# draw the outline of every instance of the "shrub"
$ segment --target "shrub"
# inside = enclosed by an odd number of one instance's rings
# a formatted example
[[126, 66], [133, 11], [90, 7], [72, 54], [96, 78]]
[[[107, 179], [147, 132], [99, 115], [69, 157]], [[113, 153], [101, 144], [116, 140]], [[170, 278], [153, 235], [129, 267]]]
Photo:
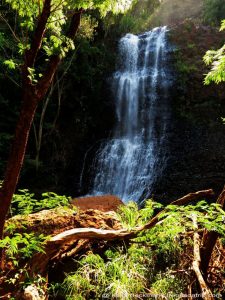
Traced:
[[28, 214], [36, 212], [45, 209], [49, 209], [54, 208], [60, 206], [69, 206], [69, 203], [70, 197], [62, 196], [58, 195], [55, 193], [51, 192], [47, 192], [42, 194], [42, 199], [38, 200], [34, 198], [34, 194], [30, 193], [28, 189], [22, 189], [24, 190], [19, 190], [19, 194], [14, 194], [13, 197], [10, 211], [12, 216], [16, 215], [17, 214]]
[[[138, 297], [142, 300], [142, 294], [151, 294], [153, 298], [157, 295], [158, 299], [166, 299], [173, 300], [178, 299], [180, 294], [184, 292], [193, 273], [189, 267], [193, 259], [192, 239], [193, 227], [192, 215], [196, 215], [200, 231], [206, 228], [210, 231], [217, 231], [221, 236], [225, 236], [225, 230], [224, 225], [225, 213], [219, 204], [208, 204], [204, 201], [200, 201], [195, 205], [180, 206], [172, 205], [168, 205], [160, 215], [160, 220], [157, 225], [150, 229], [141, 232], [138, 237], [126, 244], [121, 245], [114, 248], [110, 247], [102, 256], [92, 253], [84, 257], [79, 261], [77, 270], [67, 276], [63, 284], [63, 288], [66, 299], [101, 299], [106, 296], [109, 299], [134, 299]], [[144, 224], [152, 218], [155, 208], [160, 208], [162, 205], [156, 203], [151, 200], [148, 200], [145, 207], [139, 210], [136, 202], [131, 202], [119, 209], [118, 215], [124, 227], [130, 229]], [[178, 272], [179, 269], [183, 269], [183, 272]]]
[[224, 0], [204, 0], [204, 8], [203, 17], [204, 21], [210, 25], [219, 26], [221, 21], [224, 19], [225, 19], [225, 4]]

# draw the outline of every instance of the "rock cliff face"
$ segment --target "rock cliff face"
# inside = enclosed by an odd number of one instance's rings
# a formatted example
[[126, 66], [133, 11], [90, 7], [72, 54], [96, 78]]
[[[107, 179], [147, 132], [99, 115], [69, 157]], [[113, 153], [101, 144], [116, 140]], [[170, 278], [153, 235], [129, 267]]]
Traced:
[[218, 30], [196, 24], [192, 21], [186, 21], [178, 26], [171, 27], [170, 39], [175, 48], [171, 63], [174, 68], [176, 76], [176, 82], [173, 93], [171, 96], [171, 103], [173, 111], [173, 119], [172, 129], [170, 135], [170, 155], [168, 159], [167, 166], [162, 178], [155, 187], [155, 197], [164, 201], [169, 201], [175, 197], [191, 191], [207, 188], [213, 188], [217, 194], [220, 192], [225, 182], [225, 125], [220, 118], [225, 116], [225, 84], [205, 86], [203, 83], [204, 75], [208, 71], [202, 59], [203, 56], [207, 50], [219, 48], [224, 41], [224, 34], [218, 32]]

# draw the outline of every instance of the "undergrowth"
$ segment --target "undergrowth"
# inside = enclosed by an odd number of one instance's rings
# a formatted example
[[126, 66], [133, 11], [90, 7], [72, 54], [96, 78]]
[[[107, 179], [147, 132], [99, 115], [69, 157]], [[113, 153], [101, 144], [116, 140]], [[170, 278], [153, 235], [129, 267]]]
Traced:
[[[0, 275], [0, 286], [4, 282], [8, 286], [10, 286], [18, 291], [23, 290], [28, 285], [33, 284], [38, 288], [40, 293], [43, 293], [41, 286], [46, 279], [38, 274], [35, 279], [30, 275], [29, 262], [35, 254], [39, 253], [45, 254], [45, 246], [49, 237], [35, 232], [26, 232], [29, 222], [25, 219], [23, 220], [12, 218], [10, 222], [6, 222], [3, 239], [0, 239], [0, 251], [2, 258], [2, 262], [1, 267], [3, 271]], [[34, 194], [30, 193], [28, 189], [19, 190], [18, 194], [14, 194], [8, 217], [11, 216], [22, 215], [26, 215], [40, 211], [44, 209], [48, 209], [60, 207], [64, 208], [63, 213], [67, 213], [67, 207], [70, 207], [69, 197], [58, 195], [52, 192], [47, 192], [42, 194], [42, 199], [35, 199]], [[0, 287], [0, 292], [2, 292], [2, 288]]]
[[[125, 244], [111, 247], [101, 255], [91, 252], [77, 261], [77, 269], [72, 273], [66, 274], [66, 278], [62, 284], [58, 286], [58, 292], [68, 300], [101, 299], [125, 299], [129, 300], [134, 299], [156, 299], [167, 299], [172, 300], [179, 299], [182, 295], [182, 293], [187, 294], [187, 287], [193, 282], [194, 274], [190, 267], [193, 259], [193, 228], [192, 219], [194, 214], [197, 217], [200, 235], [205, 228], [211, 231], [217, 231], [221, 237], [225, 237], [225, 228], [224, 223], [225, 217], [225, 213], [218, 204], [207, 204], [204, 200], [194, 205], [180, 206], [170, 205], [166, 207], [160, 215], [160, 220], [157, 225], [150, 229], [141, 232], [137, 237]], [[162, 205], [148, 200], [145, 207], [139, 210], [137, 204], [132, 201], [125, 206], [121, 206], [118, 212], [118, 217], [123, 227], [130, 230], [147, 223]], [[225, 289], [224, 287], [216, 288], [217, 298], [222, 297], [220, 293]], [[194, 283], [192, 286], [193, 291], [197, 291], [197, 287]]]
[[42, 193], [42, 198], [40, 199], [36, 199], [34, 194], [30, 193], [28, 189], [20, 189], [17, 194], [14, 194], [13, 197], [11, 206], [10, 211], [11, 216], [22, 214], [24, 215], [29, 214], [40, 211], [44, 209], [50, 209], [55, 208], [61, 206], [69, 206], [70, 197], [69, 197], [62, 195], [62, 196], [52, 192], [48, 192]]
[[[63, 282], [50, 282], [49, 288], [50, 299], [55, 299], [80, 300], [105, 299], [120, 299], [124, 300], [141, 299], [162, 299], [175, 300], [180, 298], [183, 294], [187, 294], [188, 287], [192, 285], [192, 292], [198, 292], [195, 276], [191, 267], [193, 259], [193, 234], [195, 230], [193, 226], [193, 216], [197, 217], [198, 231], [201, 237], [205, 229], [216, 232], [220, 235], [220, 245], [224, 248], [225, 232], [225, 213], [219, 204], [211, 204], [201, 201], [194, 205], [179, 206], [175, 205], [167, 205], [166, 207], [151, 200], [147, 200], [143, 208], [139, 209], [137, 203], [133, 202], [120, 206], [117, 212], [117, 217], [123, 227], [129, 231], [142, 227], [151, 220], [156, 213], [161, 211], [158, 217], [159, 221], [154, 227], [142, 231], [134, 238], [128, 241], [105, 244], [104, 248], [100, 249], [92, 248], [85, 255], [76, 257], [74, 266], [76, 266], [73, 272], [66, 273]], [[27, 263], [35, 253], [44, 253], [45, 244], [48, 237], [32, 233], [24, 233], [16, 232], [17, 223], [9, 223], [5, 229], [5, 237], [0, 241], [0, 245], [7, 264], [7, 269], [18, 270], [5, 278], [6, 283], [22, 289], [32, 283], [27, 267]], [[49, 209], [58, 206], [69, 206], [69, 198], [51, 193], [43, 193], [43, 199], [38, 201], [28, 190], [21, 190], [19, 194], [15, 195], [11, 209], [11, 214], [28, 214], [45, 208]], [[222, 299], [222, 294], [225, 290], [225, 286], [211, 282], [211, 288], [217, 299]], [[38, 277], [34, 283], [41, 290], [44, 278]]]

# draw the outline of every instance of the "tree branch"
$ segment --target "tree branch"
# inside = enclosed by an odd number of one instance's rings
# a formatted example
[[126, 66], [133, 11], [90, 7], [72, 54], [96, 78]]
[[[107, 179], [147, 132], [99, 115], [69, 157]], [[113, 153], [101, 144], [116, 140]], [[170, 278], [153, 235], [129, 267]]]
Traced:
[[70, 25], [67, 35], [68, 38], [73, 39], [74, 39], [79, 28], [81, 19], [81, 16], [83, 12], [83, 9], [82, 8], [80, 9], [73, 14]]
[[[60, 55], [54, 55], [50, 57], [48, 66], [43, 76], [40, 80], [37, 85], [37, 95], [39, 99], [42, 99], [45, 95], [53, 79], [57, 69], [61, 61], [61, 59]], [[75, 36], [79, 28], [81, 17], [81, 15], [83, 11], [81, 8], [80, 10], [75, 12], [72, 17], [69, 29], [67, 34], [65, 35], [69, 38], [74, 39]]]
[[38, 21], [38, 23], [36, 29], [34, 33], [33, 40], [32, 40], [30, 49], [26, 51], [25, 56], [25, 62], [27, 67], [33, 67], [37, 54], [41, 47], [43, 39], [44, 34], [46, 30], [46, 25], [48, 21], [48, 19], [51, 13], [51, 0], [45, 0], [44, 3], [43, 9]]
[[0, 14], [0, 18], [5, 22], [12, 34], [14, 38], [17, 42], [20, 42], [20, 39], [16, 36], [15, 32], [10, 25], [6, 19]]
[[205, 198], [211, 198], [215, 196], [215, 195], [212, 189], [208, 189], [210, 190], [204, 190], [192, 193], [190, 193], [179, 199], [172, 202], [170, 205], [182, 205], [187, 203], [188, 202], [192, 201], [201, 200]]

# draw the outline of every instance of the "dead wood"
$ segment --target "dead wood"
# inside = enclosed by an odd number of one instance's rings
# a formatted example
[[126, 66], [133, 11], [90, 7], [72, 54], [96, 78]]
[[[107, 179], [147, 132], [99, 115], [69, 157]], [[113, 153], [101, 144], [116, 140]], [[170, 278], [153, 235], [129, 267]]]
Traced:
[[[177, 205], [179, 206], [184, 205], [192, 201], [194, 201], [206, 198], [213, 197], [214, 195], [214, 193], [212, 189], [208, 189], [210, 190], [204, 190], [193, 193], [190, 193], [181, 198], [178, 199], [170, 203], [170, 205]], [[142, 230], [149, 229], [153, 227], [159, 222], [160, 216], [161, 214], [165, 212], [165, 210], [164, 210], [160, 212], [145, 225], [142, 228]]]
[[44, 292], [40, 294], [40, 292], [37, 287], [33, 284], [31, 285], [30, 285], [26, 287], [22, 296], [23, 296], [23, 300], [45, 300], [46, 298], [46, 294], [45, 296]]
[[77, 228], [90, 228], [117, 229], [122, 229], [120, 222], [118, 221], [116, 213], [112, 211], [108, 212], [102, 212], [97, 210], [91, 209], [84, 211], [77, 210], [77, 208], [72, 206], [69, 208], [60, 207], [56, 208], [47, 210], [43, 210], [39, 212], [27, 215], [17, 215], [7, 220], [6, 225], [15, 224], [16, 226], [15, 232], [34, 232], [38, 234], [41, 234], [53, 236], [70, 229]]
[[212, 300], [214, 299], [213, 295], [211, 291], [207, 285], [204, 279], [200, 269], [201, 258], [200, 253], [200, 243], [201, 245], [200, 237], [198, 233], [197, 215], [193, 215], [193, 218], [192, 216], [194, 230], [195, 230], [193, 238], [194, 240], [194, 257], [192, 265], [193, 269], [195, 273], [201, 289], [202, 295], [203, 300]]
[[[108, 240], [119, 239], [123, 239], [127, 238], [130, 239], [136, 237], [138, 233], [144, 230], [149, 229], [155, 226], [160, 220], [160, 216], [165, 210], [160, 212], [146, 224], [143, 226], [134, 228], [132, 231], [127, 231], [126, 229], [116, 230], [108, 230], [89, 228], [77, 228], [65, 231], [51, 238], [48, 243], [58, 245], [62, 244], [71, 240], [82, 239], [101, 239]], [[208, 196], [212, 196], [214, 194], [212, 190], [207, 190], [201, 191], [195, 193], [191, 193], [171, 203], [171, 205], [183, 205], [191, 201]]]
[[[104, 241], [117, 240], [132, 239], [136, 237], [141, 231], [149, 229], [154, 227], [160, 220], [161, 214], [166, 211], [164, 210], [160, 212], [147, 223], [143, 226], [137, 227], [130, 231], [125, 229], [113, 230], [102, 229], [96, 228], [75, 228], [68, 230], [62, 232], [52, 237], [47, 243], [45, 251], [45, 254], [38, 254], [33, 258], [32, 267], [33, 271], [38, 269], [44, 271], [49, 260], [50, 260], [54, 257], [59, 256], [60, 251], [65, 254], [68, 248], [71, 252], [71, 243], [77, 240], [106, 240]], [[173, 205], [183, 205], [195, 200], [202, 199], [206, 197], [212, 197], [214, 194], [212, 190], [203, 190], [195, 193], [191, 193], [171, 203]]]
[[[33, 231], [37, 233], [42, 233], [52, 236], [47, 242], [45, 248], [45, 253], [38, 253], [33, 256], [29, 263], [29, 267], [27, 269], [31, 277], [39, 274], [44, 277], [47, 277], [48, 269], [47, 267], [50, 260], [58, 261], [68, 256], [74, 256], [83, 253], [89, 249], [89, 245], [97, 241], [130, 240], [136, 237], [140, 232], [154, 227], [161, 219], [161, 215], [165, 210], [161, 211], [146, 224], [143, 226], [137, 227], [130, 231], [121, 228], [121, 226], [114, 212], [101, 212], [91, 209], [84, 211], [78, 211], [71, 209], [58, 208], [58, 209], [47, 210], [26, 216], [17, 216], [10, 219], [6, 222], [14, 222], [16, 225], [21, 224], [24, 226], [18, 226], [17, 232], [23, 231], [28, 232]], [[173, 205], [183, 205], [196, 200], [208, 198], [214, 195], [212, 190], [205, 190], [189, 194], [171, 203]]]

